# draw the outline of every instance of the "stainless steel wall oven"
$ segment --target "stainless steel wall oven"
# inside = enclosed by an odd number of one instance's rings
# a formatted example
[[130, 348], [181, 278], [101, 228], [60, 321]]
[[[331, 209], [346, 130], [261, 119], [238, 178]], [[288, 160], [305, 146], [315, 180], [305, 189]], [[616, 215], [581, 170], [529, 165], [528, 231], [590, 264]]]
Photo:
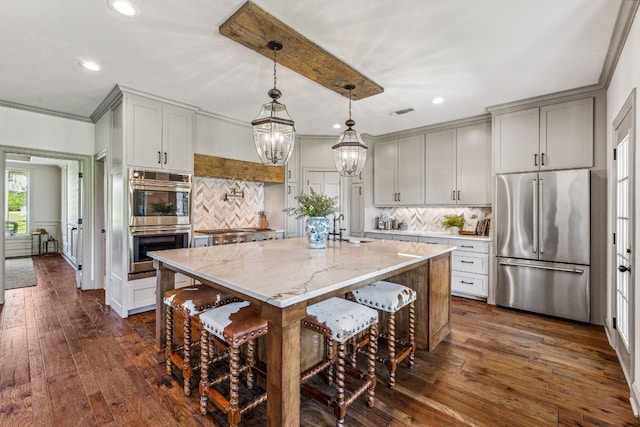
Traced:
[[129, 178], [130, 210], [130, 226], [173, 225], [190, 225], [190, 205], [191, 175], [172, 174], [160, 172], [143, 171], [131, 169]]
[[190, 226], [179, 225], [181, 226], [157, 227], [152, 227], [148, 226], [140, 227], [130, 227], [130, 231], [129, 235], [130, 241], [130, 256], [129, 279], [136, 279], [155, 275], [155, 270], [153, 266], [153, 261], [147, 254], [147, 252], [171, 249], [188, 248], [190, 240]]

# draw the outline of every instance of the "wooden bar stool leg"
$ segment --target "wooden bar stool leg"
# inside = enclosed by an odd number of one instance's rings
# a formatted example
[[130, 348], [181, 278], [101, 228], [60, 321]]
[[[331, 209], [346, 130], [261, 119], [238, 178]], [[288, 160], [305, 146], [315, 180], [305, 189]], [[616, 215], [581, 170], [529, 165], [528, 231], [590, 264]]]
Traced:
[[191, 391], [191, 377], [193, 373], [191, 365], [191, 317], [187, 314], [185, 314], [184, 329], [184, 357], [182, 369], [183, 380], [184, 388], [183, 386], [185, 396], [189, 396]]
[[208, 389], [209, 385], [208, 377], [209, 353], [210, 349], [209, 344], [209, 334], [204, 327], [201, 331], [201, 360], [200, 377], [201, 377], [199, 386], [200, 396], [200, 411], [202, 415], [207, 415], [207, 403], [208, 399], [205, 391]]
[[252, 389], [254, 384], [254, 374], [253, 372], [255, 364], [255, 342], [256, 341], [252, 340], [247, 343], [247, 363], [248, 367], [246, 380], [248, 389]]
[[166, 345], [165, 349], [166, 365], [166, 372], [168, 375], [172, 375], [172, 368], [171, 355], [173, 351], [173, 310], [170, 306], [166, 306]]
[[367, 369], [368, 380], [370, 381], [370, 385], [367, 391], [367, 402], [369, 407], [373, 407], [375, 402], [375, 396], [376, 376], [375, 372], [376, 356], [378, 349], [377, 339], [378, 335], [378, 331], [377, 324], [373, 324], [369, 329], [368, 359], [368, 371]]
[[358, 367], [357, 366], [357, 362], [358, 344], [358, 334], [351, 339], [351, 347], [352, 351], [351, 356], [351, 366], [354, 368]]
[[345, 395], [344, 391], [345, 387], [345, 364], [346, 350], [344, 342], [339, 342], [337, 346], [337, 360], [336, 375], [337, 409], [336, 418], [337, 416], [336, 426], [340, 427], [344, 426], [344, 419], [346, 411], [345, 399]]
[[415, 351], [416, 347], [415, 340], [415, 309], [413, 301], [409, 306], [409, 322], [408, 327], [409, 331], [409, 343], [411, 347], [409, 358], [409, 367], [412, 368], [415, 362]]
[[389, 312], [388, 315], [388, 345], [389, 355], [387, 365], [389, 372], [389, 387], [392, 388], [395, 386], [395, 373], [397, 364], [396, 355], [396, 351], [395, 316], [395, 312]]
[[[332, 361], [334, 360], [334, 342], [330, 339], [326, 338], [325, 341], [326, 346], [327, 360]], [[327, 370], [327, 381], [330, 386], [334, 383], [334, 373], [333, 364], [330, 364]]]
[[240, 349], [239, 347], [232, 346], [230, 349], [230, 394], [228, 414], [228, 424], [233, 427], [238, 424], [240, 419], [240, 412], [238, 411], [239, 401], [239, 391]]

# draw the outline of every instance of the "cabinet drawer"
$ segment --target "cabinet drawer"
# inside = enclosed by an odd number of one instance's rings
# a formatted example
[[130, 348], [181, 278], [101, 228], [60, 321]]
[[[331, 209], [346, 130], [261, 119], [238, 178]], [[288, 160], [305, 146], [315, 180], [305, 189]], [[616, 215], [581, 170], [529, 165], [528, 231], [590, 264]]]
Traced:
[[483, 297], [488, 297], [488, 282], [487, 277], [488, 276], [470, 273], [462, 273], [453, 271], [452, 274], [452, 292], [478, 296]]
[[393, 235], [393, 240], [399, 241], [414, 242], [418, 242], [418, 237], [416, 236], [411, 236], [397, 235]]
[[392, 240], [394, 235], [390, 234], [373, 232], [374, 233], [368, 232], [370, 233], [365, 233], [365, 237], [367, 238], [380, 239]]
[[450, 245], [448, 240], [443, 238], [429, 237], [419, 237], [417, 242], [424, 243], [433, 244], [446, 245]]
[[457, 246], [458, 250], [462, 251], [482, 253], [487, 253], [488, 255], [489, 249], [489, 243], [485, 242], [473, 241], [461, 239], [449, 239], [448, 244], [451, 246]]
[[488, 274], [488, 254], [478, 254], [470, 252], [465, 252], [457, 250], [452, 253], [452, 270], [480, 274]]

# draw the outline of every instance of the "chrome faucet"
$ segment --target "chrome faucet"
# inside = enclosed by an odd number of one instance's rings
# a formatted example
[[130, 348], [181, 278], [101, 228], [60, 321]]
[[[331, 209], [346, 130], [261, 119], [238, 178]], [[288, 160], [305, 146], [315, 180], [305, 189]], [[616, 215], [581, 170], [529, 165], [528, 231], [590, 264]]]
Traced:
[[342, 228], [341, 223], [341, 221], [345, 219], [342, 213], [340, 215], [334, 216], [333, 221], [333, 231], [328, 234], [333, 237], [334, 242], [335, 241], [337, 236], [339, 241], [342, 241], [342, 232], [346, 230], [347, 229]]

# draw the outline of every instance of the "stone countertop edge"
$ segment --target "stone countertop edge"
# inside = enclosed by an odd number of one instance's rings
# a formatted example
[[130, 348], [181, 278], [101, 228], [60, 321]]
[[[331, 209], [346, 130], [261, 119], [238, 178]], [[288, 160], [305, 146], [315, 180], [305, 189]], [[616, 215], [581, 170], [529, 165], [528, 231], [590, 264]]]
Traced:
[[[148, 253], [150, 257], [156, 260], [177, 268], [185, 272], [219, 284], [228, 288], [279, 308], [285, 308], [334, 290], [346, 287], [354, 283], [365, 280], [406, 267], [419, 262], [452, 252], [457, 248], [456, 246], [438, 245], [428, 245], [439, 247], [439, 250], [435, 250], [427, 256], [421, 257], [410, 257], [406, 262], [389, 267], [380, 269], [352, 279], [342, 281], [320, 289], [308, 292], [303, 295], [292, 295], [288, 298], [283, 300], [279, 300], [251, 290], [241, 287], [229, 282], [213, 276], [199, 272], [187, 266], [163, 256], [161, 251]], [[166, 251], [167, 252], [194, 250], [186, 248]], [[198, 249], [207, 249], [205, 248], [195, 248]]]
[[459, 234], [451, 234], [444, 232], [432, 232], [420, 231], [398, 230], [367, 229], [363, 233], [374, 233], [391, 234], [408, 236], [427, 237], [441, 238], [452, 239], [464, 239], [482, 241], [491, 242], [493, 237], [489, 236], [465, 235]]

